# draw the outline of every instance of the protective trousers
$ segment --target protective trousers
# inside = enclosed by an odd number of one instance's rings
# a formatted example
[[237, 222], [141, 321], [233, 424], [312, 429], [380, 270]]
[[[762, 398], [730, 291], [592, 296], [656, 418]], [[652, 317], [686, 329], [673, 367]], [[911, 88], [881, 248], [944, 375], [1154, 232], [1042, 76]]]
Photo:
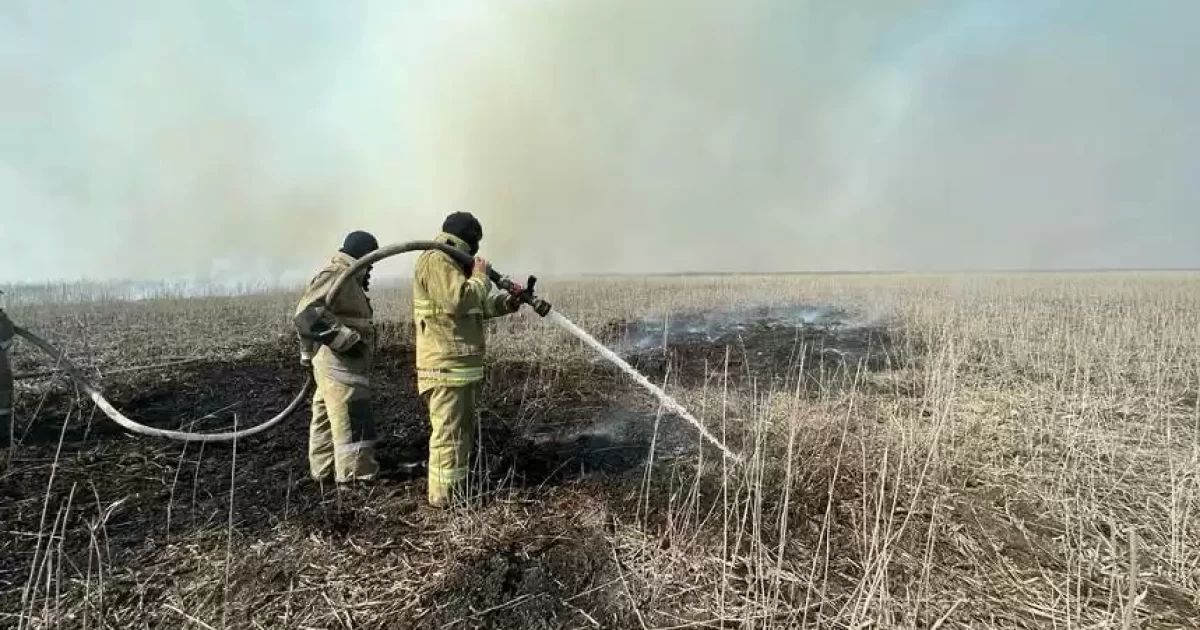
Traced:
[[330, 365], [331, 360], [323, 350], [313, 360], [313, 370], [316, 389], [313, 397], [309, 444], [310, 474], [314, 480], [323, 481], [332, 478], [340, 484], [356, 480], [371, 480], [379, 473], [379, 465], [375, 457], [376, 431], [370, 403], [369, 381], [366, 376], [348, 374], [337, 365]]
[[13, 376], [9, 360], [8, 349], [11, 340], [6, 341], [0, 341], [0, 448], [6, 448], [11, 444], [13, 407]]
[[421, 395], [428, 409], [431, 426], [428, 466], [428, 501], [431, 505], [445, 507], [452, 501], [466, 498], [470, 455], [473, 448], [476, 428], [476, 403], [481, 383], [448, 386], [441, 385], [428, 388]]

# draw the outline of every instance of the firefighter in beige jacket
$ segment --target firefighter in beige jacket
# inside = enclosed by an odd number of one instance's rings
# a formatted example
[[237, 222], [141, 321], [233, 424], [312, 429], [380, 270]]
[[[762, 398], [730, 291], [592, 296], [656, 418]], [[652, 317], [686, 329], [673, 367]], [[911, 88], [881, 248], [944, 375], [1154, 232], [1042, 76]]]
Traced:
[[[520, 308], [520, 302], [508, 293], [491, 294], [492, 284], [487, 275], [487, 263], [476, 257], [474, 267], [467, 270], [443, 251], [429, 250], [421, 254], [416, 263], [413, 289], [417, 379], [418, 392], [428, 408], [431, 427], [428, 462], [428, 500], [431, 505], [445, 507], [453, 498], [463, 496], [476, 424], [476, 407], [483, 379], [486, 344], [486, 320], [514, 313]], [[482, 234], [481, 224], [470, 213], [453, 213], [444, 221], [442, 233], [435, 239], [473, 256], [477, 253]]]
[[333, 480], [340, 484], [375, 479], [380, 470], [375, 451], [377, 435], [370, 400], [370, 375], [376, 344], [372, 305], [367, 295], [370, 266], [359, 272], [353, 280], [344, 284], [333, 304], [324, 304], [324, 295], [336, 279], [358, 259], [379, 248], [376, 239], [369, 233], [358, 231], [347, 235], [343, 246], [312, 279], [296, 310], [302, 364], [311, 366], [316, 387], [312, 403], [309, 446], [310, 475], [319, 482]]

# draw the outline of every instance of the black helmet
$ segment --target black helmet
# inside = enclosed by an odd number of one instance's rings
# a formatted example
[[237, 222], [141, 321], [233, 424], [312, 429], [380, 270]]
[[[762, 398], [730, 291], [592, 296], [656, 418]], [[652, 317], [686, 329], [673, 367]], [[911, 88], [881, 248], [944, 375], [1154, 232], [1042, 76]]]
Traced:
[[378, 249], [378, 243], [375, 237], [369, 233], [364, 231], [355, 231], [348, 234], [340, 251], [356, 259], [360, 258]]
[[442, 226], [442, 231], [455, 236], [467, 243], [470, 249], [470, 253], [474, 255], [478, 252], [480, 242], [483, 236], [483, 231], [480, 223], [470, 212], [454, 212], [446, 217]]

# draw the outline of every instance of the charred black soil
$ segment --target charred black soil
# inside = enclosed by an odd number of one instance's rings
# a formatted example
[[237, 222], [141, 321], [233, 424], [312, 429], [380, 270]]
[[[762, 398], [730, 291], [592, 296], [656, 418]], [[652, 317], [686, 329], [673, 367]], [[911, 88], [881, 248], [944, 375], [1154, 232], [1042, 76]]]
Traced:
[[[6, 610], [35, 611], [48, 594], [36, 594], [49, 557], [75, 573], [74, 582], [96, 618], [138, 625], [181, 622], [181, 602], [218, 610], [238, 624], [285, 622], [289, 605], [325, 606], [325, 598], [377, 600], [344, 584], [392, 575], [388, 593], [409, 582], [422, 587], [354, 617], [334, 617], [355, 627], [627, 627], [637, 623], [631, 587], [616, 562], [614, 528], [632, 522], [660, 537], [654, 548], [666, 550], [718, 540], [721, 526], [711, 516], [731, 489], [693, 468], [697, 437], [685, 423], [656, 417], [651, 400], [608, 364], [536, 364], [500, 359], [491, 367], [481, 416], [476, 478], [486, 484], [484, 498], [469, 517], [426, 507], [424, 476], [393, 473], [385, 483], [346, 490], [323, 487], [307, 479], [307, 405], [274, 430], [233, 444], [183, 444], [129, 434], [103, 416], [66, 381], [48, 379], [22, 391], [18, 412], [18, 442], [0, 479], [0, 513], [9, 528], [0, 541], [0, 598]], [[665, 348], [646, 347], [644, 323], [613, 323], [607, 332], [643, 338], [626, 353], [654, 379], [671, 372], [675, 384], [698, 387], [728, 365], [731, 378], [806, 372], [816, 379], [842, 378], [846, 369], [885, 369], [897, 348], [883, 327], [843, 329], [824, 324], [798, 326], [763, 318], [701, 335], [682, 333]], [[196, 431], [228, 430], [236, 413], [240, 427], [254, 424], [286, 407], [306, 379], [291, 342], [281, 341], [239, 353], [237, 358], [121, 375], [103, 383], [107, 396], [120, 409], [148, 425]], [[379, 454], [383, 465], [424, 460], [429, 433], [424, 407], [415, 390], [412, 347], [382, 347], [372, 377], [373, 407], [382, 437]], [[790, 511], [800, 523], [856, 502], [855, 472], [847, 469], [831, 477], [818, 467], [792, 481], [800, 493], [790, 504], [773, 495], [755, 499], [769, 512]], [[672, 516], [682, 509], [710, 515], [682, 541]], [[104, 601], [89, 589], [104, 570]], [[854, 540], [841, 533], [824, 544], [851, 547]], [[653, 449], [660, 472], [647, 477], [646, 462]], [[212, 592], [199, 596], [195, 584], [207, 584]], [[731, 447], [741, 450], [740, 438], [730, 434]]]
[[[18, 402], [17, 442], [0, 477], [0, 514], [7, 530], [0, 535], [0, 609], [36, 613], [48, 596], [28, 579], [54, 566], [74, 576], [72, 599], [85, 601], [94, 616], [116, 625], [182, 621], [164, 602], [198, 601], [187, 590], [201, 575], [213, 589], [202, 601], [231, 612], [238, 625], [267, 620], [300, 583], [313, 580], [313, 563], [350, 574], [410, 572], [431, 561], [444, 573], [417, 597], [396, 601], [388, 613], [361, 618], [354, 627], [443, 627], [575, 627], [581, 623], [621, 627], [633, 621], [630, 605], [613, 586], [617, 577], [605, 528], [617, 520], [634, 520], [639, 509], [671, 509], [667, 502], [652, 501], [639, 508], [638, 494], [653, 436], [654, 410], [623, 407], [628, 387], [616, 372], [591, 370], [586, 379], [510, 360], [492, 366], [482, 414], [479, 465], [490, 490], [469, 520], [479, 519], [481, 532], [455, 534], [457, 514], [431, 510], [424, 503], [425, 478], [400, 474], [377, 486], [335, 491], [307, 479], [307, 405], [274, 430], [233, 444], [184, 444], [130, 434], [104, 417], [69, 382], [49, 379], [24, 388]], [[228, 430], [234, 413], [244, 428], [285, 408], [305, 380], [291, 343], [261, 345], [233, 360], [204, 362], [110, 378], [103, 385], [113, 405], [147, 425], [197, 431]], [[424, 459], [429, 433], [425, 410], [415, 391], [411, 347], [384, 347], [373, 375], [373, 406], [383, 438], [379, 457], [385, 464]], [[312, 536], [329, 546], [318, 559], [287, 547], [312, 547]], [[198, 559], [222, 556], [223, 545], [233, 554], [221, 569]], [[94, 590], [103, 571], [104, 599]]]
[[[1051, 541], [1062, 533], [1037, 502], [990, 504], [989, 486], [963, 481], [949, 517], [904, 508], [907, 490], [860, 463], [870, 460], [870, 425], [852, 417], [838, 425], [804, 417], [796, 453], [782, 432], [758, 437], [763, 464], [748, 475], [721, 475], [721, 459], [705, 449], [686, 422], [657, 416], [653, 401], [613, 367], [576, 358], [543, 364], [497, 357], [491, 366], [481, 416], [476, 480], [484, 484], [482, 501], [469, 508], [438, 511], [424, 504], [425, 477], [393, 473], [385, 483], [338, 490], [307, 479], [307, 406], [274, 430], [233, 444], [183, 444], [132, 435], [110, 422], [63, 380], [23, 382], [17, 404], [17, 442], [0, 469], [0, 625], [33, 627], [626, 628], [647, 625], [674, 627], [733, 627], [713, 620], [714, 598], [769, 591], [775, 628], [815, 617], [838, 618], [867, 572], [868, 506], [886, 496], [907, 524], [888, 573], [899, 598], [911, 582], [926, 578], [925, 554], [951, 569], [996, 557], [1027, 570], [1061, 567]], [[886, 372], [913, 360], [917, 345], [880, 326], [767, 318], [728, 325], [687, 322], [661, 345], [662, 329], [647, 331], [644, 322], [611, 323], [605, 338], [624, 339], [623, 354], [655, 379], [702, 393], [717, 380], [774, 387], [802, 375], [810, 393], [826, 396], [866, 372]], [[256, 346], [235, 358], [119, 375], [103, 383], [114, 405], [148, 425], [201, 431], [228, 430], [235, 412], [242, 427], [272, 416], [290, 401], [306, 378], [290, 341]], [[373, 406], [381, 434], [380, 459], [386, 464], [424, 459], [430, 429], [415, 389], [411, 346], [384, 346], [373, 374]], [[1166, 620], [1194, 619], [1197, 609], [1184, 594], [1158, 586], [1147, 598]], [[745, 454], [756, 438], [742, 427], [730, 426], [730, 447]], [[924, 534], [945, 529], [946, 544], [930, 548]], [[998, 545], [978, 546], [963, 530]], [[913, 619], [918, 628], [936, 624], [932, 617]], [[1025, 524], [1014, 529], [1000, 514]]]
[[814, 394], [850, 386], [861, 372], [891, 370], [907, 364], [918, 352], [914, 341], [903, 338], [897, 330], [886, 323], [861, 320], [842, 310], [816, 306], [773, 309], [765, 307], [726, 312], [702, 312], [678, 314], [667, 320], [644, 319], [609, 323], [604, 332], [607, 338], [616, 339], [623, 355], [632, 365], [653, 379], [669, 378], [680, 386], [695, 387], [726, 379], [739, 384], [758, 379], [763, 386], [789, 384], [802, 376], [805, 390]]

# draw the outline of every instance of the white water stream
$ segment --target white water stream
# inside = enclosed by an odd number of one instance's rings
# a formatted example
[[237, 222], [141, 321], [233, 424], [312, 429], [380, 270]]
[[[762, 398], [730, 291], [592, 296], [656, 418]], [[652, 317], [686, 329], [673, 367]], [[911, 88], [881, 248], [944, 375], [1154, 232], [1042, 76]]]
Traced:
[[708, 432], [699, 420], [687, 411], [682, 405], [630, 365], [617, 354], [594, 338], [588, 333], [557, 311], [551, 311], [548, 318], [597, 351], [605, 358], [616, 365], [636, 382], [649, 391], [669, 410], [694, 425], [704, 438], [717, 447], [728, 457], [739, 464], [743, 463], [743, 459], [734, 453], [719, 440]]

